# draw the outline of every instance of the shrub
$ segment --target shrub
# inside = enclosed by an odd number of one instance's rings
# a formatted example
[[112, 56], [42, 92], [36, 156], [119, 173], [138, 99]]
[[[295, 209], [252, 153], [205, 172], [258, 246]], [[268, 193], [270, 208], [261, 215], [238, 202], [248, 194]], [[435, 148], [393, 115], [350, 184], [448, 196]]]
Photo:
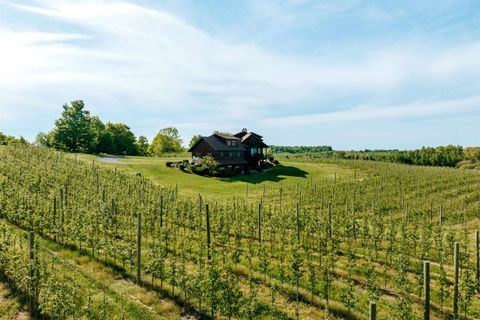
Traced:
[[167, 167], [172, 167], [173, 163], [172, 161], [167, 161], [166, 164]]
[[197, 163], [203, 166], [204, 167], [208, 168], [210, 174], [212, 174], [212, 172], [218, 168], [219, 164], [210, 154], [199, 159]]
[[273, 162], [275, 165], [279, 165], [280, 164], [279, 161], [275, 159]]
[[269, 156], [268, 159], [268, 161], [273, 163], [275, 159], [274, 158], [273, 156]]
[[204, 176], [208, 175], [209, 171], [210, 170], [206, 167], [200, 166], [202, 167], [193, 167], [192, 170], [193, 173]]

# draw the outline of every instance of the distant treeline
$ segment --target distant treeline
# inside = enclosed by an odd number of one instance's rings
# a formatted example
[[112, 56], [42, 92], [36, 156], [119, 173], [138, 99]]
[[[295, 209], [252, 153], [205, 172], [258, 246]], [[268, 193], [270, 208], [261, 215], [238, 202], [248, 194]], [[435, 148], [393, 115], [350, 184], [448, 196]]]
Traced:
[[0, 145], [4, 145], [23, 144], [28, 144], [28, 140], [27, 142], [23, 137], [17, 138], [13, 136], [9, 136], [4, 134], [1, 132], [0, 133]]
[[309, 153], [328, 152], [333, 151], [332, 147], [330, 146], [270, 146], [270, 149], [273, 154], [284, 153], [298, 154], [301, 153]]
[[414, 150], [374, 150], [352, 151], [334, 151], [332, 150], [296, 152], [292, 150], [307, 150], [309, 148], [321, 150], [325, 146], [315, 147], [282, 147], [276, 146], [271, 149], [273, 153], [278, 156], [335, 159], [368, 160], [408, 164], [415, 165], [455, 167], [465, 163], [473, 163], [480, 162], [480, 147], [472, 147], [464, 148], [460, 146], [447, 145], [449, 146], [431, 147], [426, 147]]

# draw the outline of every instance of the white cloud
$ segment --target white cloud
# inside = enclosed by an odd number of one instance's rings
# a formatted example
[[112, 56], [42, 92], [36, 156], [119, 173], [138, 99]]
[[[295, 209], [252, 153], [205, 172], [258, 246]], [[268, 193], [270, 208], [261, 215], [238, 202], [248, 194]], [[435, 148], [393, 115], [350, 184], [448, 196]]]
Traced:
[[359, 122], [373, 120], [380, 120], [414, 118], [431, 118], [440, 116], [461, 115], [470, 112], [478, 111], [480, 108], [480, 96], [476, 96], [468, 98], [453, 100], [430, 102], [417, 102], [409, 104], [383, 107], [365, 106], [357, 106], [345, 110], [332, 112], [273, 118], [265, 121], [266, 124], [274, 126], [283, 125], [297, 126], [330, 124], [331, 125], [342, 124], [350, 122]]
[[[13, 5], [20, 10], [59, 21], [76, 31], [72, 33], [44, 31], [41, 26], [29, 32], [0, 28], [0, 71], [0, 112], [12, 116], [30, 109], [49, 111], [52, 118], [57, 117], [59, 104], [78, 98], [85, 99], [94, 113], [102, 112], [110, 117], [116, 114], [142, 112], [144, 116], [160, 121], [145, 129], [151, 134], [164, 124], [158, 123], [167, 119], [181, 119], [186, 129], [191, 131], [192, 121], [202, 121], [204, 127], [238, 126], [281, 110], [297, 108], [296, 114], [304, 113], [298, 103], [338, 93], [344, 96], [356, 91], [368, 95], [377, 95], [419, 82], [447, 81], [466, 72], [480, 76], [480, 44], [474, 43], [451, 49], [435, 51], [426, 46], [418, 50], [407, 47], [385, 48], [372, 48], [360, 53], [353, 52], [349, 61], [337, 58], [335, 52], [323, 57], [292, 57], [282, 56], [252, 44], [222, 41], [168, 13], [127, 2], [107, 1], [61, 1], [44, 0], [35, 5]], [[437, 106], [419, 106], [360, 108], [332, 113], [274, 119], [270, 123], [298, 124], [339, 121], [370, 116], [391, 118], [420, 109], [435, 111]]]

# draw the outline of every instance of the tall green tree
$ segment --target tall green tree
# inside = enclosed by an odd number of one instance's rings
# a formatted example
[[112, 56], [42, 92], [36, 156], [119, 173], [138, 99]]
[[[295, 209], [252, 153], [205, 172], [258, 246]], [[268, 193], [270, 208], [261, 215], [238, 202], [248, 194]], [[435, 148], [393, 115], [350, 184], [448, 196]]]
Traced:
[[95, 148], [95, 133], [92, 127], [92, 118], [87, 110], [84, 109], [84, 102], [81, 100], [71, 101], [71, 105], [64, 104], [62, 115], [55, 123], [55, 127], [52, 132], [52, 146], [58, 149], [71, 152], [92, 152]]
[[136, 137], [130, 129], [126, 124], [118, 123], [115, 124], [111, 123], [107, 123], [105, 127], [105, 131], [110, 132], [113, 137], [113, 149], [111, 153], [116, 154], [121, 154], [136, 155], [137, 153], [136, 141]]
[[198, 142], [202, 137], [202, 135], [194, 135], [191, 139], [189, 143], [189, 148], [190, 148]]
[[158, 134], [154, 138], [151, 144], [149, 145], [148, 150], [149, 154], [154, 155], [160, 155], [164, 153], [180, 152], [184, 150], [181, 145], [182, 141], [180, 138], [178, 131], [175, 127], [168, 127], [160, 130]]
[[148, 143], [148, 139], [144, 136], [143, 135], [138, 137], [136, 144], [138, 155], [144, 156], [148, 154], [148, 148], [149, 144]]
[[114, 141], [114, 134], [110, 131], [106, 130], [102, 130], [104, 131], [101, 131], [98, 137], [98, 141], [96, 149], [96, 152], [99, 153], [115, 154], [116, 153], [116, 149]]
[[48, 135], [47, 134], [43, 132], [39, 132], [36, 137], [33, 143], [33, 145], [41, 147], [48, 147], [49, 145], [48, 139]]

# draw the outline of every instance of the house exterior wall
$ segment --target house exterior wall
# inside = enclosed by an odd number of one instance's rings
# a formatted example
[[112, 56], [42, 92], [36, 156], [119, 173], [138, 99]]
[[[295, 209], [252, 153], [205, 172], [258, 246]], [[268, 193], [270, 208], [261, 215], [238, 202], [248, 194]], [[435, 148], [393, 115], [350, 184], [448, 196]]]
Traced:
[[192, 153], [192, 160], [194, 162], [200, 158], [205, 156], [210, 155], [215, 159], [222, 164], [225, 162], [229, 164], [238, 160], [245, 160], [245, 151], [221, 151], [213, 150], [209, 144], [201, 139], [194, 147], [191, 151]]
[[[200, 158], [205, 156], [210, 155], [222, 165], [243, 165], [258, 166], [266, 159], [265, 148], [265, 144], [261, 139], [254, 135], [253, 135], [241, 142], [241, 148], [235, 147], [227, 144], [225, 139], [222, 137], [216, 137], [221, 141], [220, 145], [216, 145], [218, 142], [207, 140], [203, 138], [189, 150], [192, 152], [192, 161], [195, 162]], [[225, 144], [225, 150], [223, 150], [222, 143]], [[207, 139], [211, 139], [211, 137], [207, 137]]]
[[214, 152], [216, 151], [212, 150], [211, 146], [202, 139], [202, 140], [197, 143], [192, 150], [192, 157], [201, 157], [211, 154], [216, 153]]

